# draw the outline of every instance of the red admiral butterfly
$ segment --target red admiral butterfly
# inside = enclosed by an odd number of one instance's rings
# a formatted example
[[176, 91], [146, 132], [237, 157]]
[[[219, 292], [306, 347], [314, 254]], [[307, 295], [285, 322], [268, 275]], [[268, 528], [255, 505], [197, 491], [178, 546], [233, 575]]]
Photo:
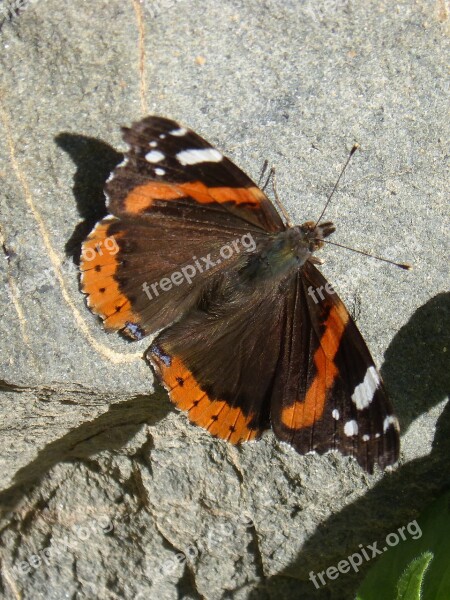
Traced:
[[383, 468], [397, 461], [399, 453], [399, 427], [382, 381], [360, 332], [333, 288], [313, 264], [319, 262], [313, 255], [335, 229], [330, 221], [288, 227], [263, 191], [241, 170], [197, 134], [168, 119], [151, 116], [123, 129], [123, 138], [129, 147], [125, 160], [113, 172], [105, 187], [110, 215], [99, 222], [84, 243], [81, 262], [81, 286], [91, 310], [102, 318], [107, 330], [121, 330], [135, 340], [159, 331], [146, 355], [177, 406], [187, 412], [190, 420], [215, 435], [235, 444], [256, 438], [270, 426], [279, 439], [289, 443], [300, 453], [336, 450], [355, 457], [361, 466], [371, 473], [376, 462]]

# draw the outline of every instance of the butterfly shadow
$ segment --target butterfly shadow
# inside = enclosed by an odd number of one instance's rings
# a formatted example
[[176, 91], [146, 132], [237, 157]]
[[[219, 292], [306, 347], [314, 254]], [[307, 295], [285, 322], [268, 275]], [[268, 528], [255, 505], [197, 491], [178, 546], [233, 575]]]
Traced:
[[[121, 450], [128, 441], [134, 437], [144, 424], [150, 426], [154, 425], [175, 409], [167, 401], [167, 392], [155, 381], [153, 395], [139, 395], [111, 405], [107, 411], [91, 421], [85, 422], [62, 437], [48, 444], [39, 451], [35, 459], [17, 472], [12, 485], [0, 493], [0, 511], [13, 511], [24, 495], [30, 493], [32, 487], [36, 486], [52, 468], [58, 464], [66, 462], [88, 461], [89, 457], [104, 451], [112, 451]], [[151, 449], [151, 439], [149, 435], [145, 450]]]
[[[12, 485], [0, 493], [0, 511], [12, 511], [24, 496], [31, 491], [55, 465], [63, 462], [81, 460], [105, 450], [113, 451], [122, 448], [137, 432], [143, 424], [154, 425], [176, 409], [167, 400], [167, 392], [155, 381], [153, 395], [140, 395], [112, 404], [106, 412], [93, 420], [84, 423], [41, 449], [35, 459], [16, 473]], [[106, 179], [117, 164], [123, 159], [123, 155], [117, 152], [107, 144], [97, 139], [64, 132], [55, 137], [56, 144], [70, 155], [78, 168], [74, 176], [73, 191], [79, 213], [83, 220], [76, 227], [65, 248], [66, 254], [72, 257], [75, 263], [79, 264], [82, 243], [97, 221], [107, 214], [103, 189]], [[3, 391], [15, 391], [7, 385]]]
[[[325, 586], [316, 578], [318, 588], [309, 580], [310, 572], [320, 573], [358, 551], [377, 540], [382, 549], [385, 536], [416, 519], [421, 511], [450, 484], [448, 461], [450, 450], [450, 403], [447, 403], [438, 420], [430, 454], [415, 459], [385, 475], [369, 492], [321, 524], [296, 558], [284, 571], [267, 579], [248, 597], [252, 600], [264, 598], [304, 598], [322, 600], [333, 598], [352, 598], [373, 561], [364, 561], [357, 573], [340, 574], [336, 580], [330, 580], [324, 574]], [[396, 335], [386, 353], [382, 373], [399, 417], [403, 434], [412, 425], [413, 420], [447, 398], [450, 386], [450, 373], [445, 364], [446, 350], [450, 343], [450, 333], [446, 324], [450, 319], [450, 294], [442, 292], [416, 311], [409, 321]]]
[[123, 159], [123, 155], [107, 144], [97, 139], [72, 133], [62, 132], [55, 137], [56, 144], [70, 156], [77, 167], [74, 177], [73, 192], [77, 205], [78, 211], [83, 220], [76, 227], [65, 247], [66, 255], [72, 257], [75, 264], [79, 264], [82, 243], [98, 221], [108, 214], [103, 190], [106, 180], [116, 165]]

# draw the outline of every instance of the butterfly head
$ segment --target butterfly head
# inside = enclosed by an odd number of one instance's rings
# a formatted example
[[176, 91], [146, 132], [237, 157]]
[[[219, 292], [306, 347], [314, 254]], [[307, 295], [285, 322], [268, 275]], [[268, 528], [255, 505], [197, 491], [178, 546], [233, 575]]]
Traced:
[[297, 264], [303, 265], [307, 260], [311, 259], [313, 253], [322, 248], [324, 244], [323, 240], [335, 231], [334, 223], [328, 222], [319, 224], [309, 221], [300, 225], [289, 228], [288, 230], [279, 235], [279, 237], [285, 237], [285, 244], [288, 249], [288, 254], [295, 260]]
[[328, 222], [317, 225], [313, 222], [306, 222], [302, 225], [291, 227], [277, 234], [270, 240], [265, 248], [260, 252], [253, 254], [250, 258], [245, 269], [246, 277], [263, 279], [269, 277], [279, 277], [285, 273], [294, 272], [312, 258], [314, 252], [323, 246], [323, 240], [335, 231], [333, 224]]
[[332, 222], [325, 222], [320, 224], [310, 221], [308, 221], [299, 226], [292, 228], [299, 231], [301, 235], [301, 245], [307, 248], [310, 253], [312, 253], [323, 247], [323, 240], [334, 232], [335, 228]]

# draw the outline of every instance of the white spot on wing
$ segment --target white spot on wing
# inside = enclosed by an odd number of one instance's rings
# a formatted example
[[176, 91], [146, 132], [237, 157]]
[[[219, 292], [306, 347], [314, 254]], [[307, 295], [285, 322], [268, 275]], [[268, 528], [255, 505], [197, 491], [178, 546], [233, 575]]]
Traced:
[[162, 176], [166, 174], [166, 171], [164, 169], [160, 168], [155, 168], [154, 172], [155, 172], [156, 175], [161, 176]]
[[179, 137], [183, 136], [187, 133], [187, 129], [183, 127], [177, 129], [175, 129], [169, 132], [170, 134], [170, 135]]
[[128, 157], [125, 156], [122, 161], [118, 164], [117, 164], [115, 168], [110, 174], [107, 179], [105, 183], [108, 183], [114, 179], [115, 175], [115, 170], [119, 168], [126, 167], [129, 161]]
[[380, 379], [375, 367], [372, 366], [367, 369], [363, 382], [356, 386], [351, 398], [354, 403], [359, 410], [362, 410], [368, 407], [373, 399], [375, 393], [380, 384]]
[[157, 163], [161, 161], [165, 158], [164, 154], [156, 150], [152, 150], [145, 155], [145, 158], [148, 162], [153, 163]]
[[339, 410], [335, 409], [332, 412], [332, 416], [335, 420], [339, 420], [340, 416]]
[[356, 421], [355, 420], [351, 420], [346, 423], [344, 427], [344, 432], [346, 436], [350, 437], [354, 436], [358, 434], [358, 425]]
[[180, 152], [176, 155], [178, 162], [182, 165], [193, 165], [205, 162], [219, 162], [223, 159], [223, 155], [217, 150], [213, 148], [206, 148], [204, 149], [191, 149]]
[[157, 147], [158, 143], [155, 141], [151, 141], [149, 144], [149, 146], [153, 148]]
[[368, 434], [364, 434], [362, 437], [362, 440], [365, 442], [369, 441], [370, 437]]
[[164, 139], [166, 138], [166, 134], [160, 134], [159, 137], [160, 139]]
[[120, 163], [115, 167], [118, 168], [123, 167], [127, 166], [127, 165], [129, 161], [128, 157], [124, 157], [124, 158], [121, 163]]
[[389, 415], [384, 419], [383, 426], [383, 431], [386, 432], [389, 428], [392, 425], [398, 432], [399, 428], [399, 424], [397, 418], [393, 415]]

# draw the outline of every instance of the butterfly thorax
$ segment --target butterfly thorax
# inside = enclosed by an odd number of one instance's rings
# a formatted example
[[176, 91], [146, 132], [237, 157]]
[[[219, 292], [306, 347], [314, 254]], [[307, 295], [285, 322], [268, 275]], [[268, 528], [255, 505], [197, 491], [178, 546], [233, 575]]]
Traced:
[[246, 279], [257, 279], [278, 278], [290, 272], [296, 272], [306, 261], [311, 259], [313, 253], [323, 246], [323, 240], [336, 230], [331, 222], [317, 225], [313, 222], [306, 222], [301, 225], [291, 227], [279, 233], [266, 242], [262, 249], [251, 257], [244, 271]]

